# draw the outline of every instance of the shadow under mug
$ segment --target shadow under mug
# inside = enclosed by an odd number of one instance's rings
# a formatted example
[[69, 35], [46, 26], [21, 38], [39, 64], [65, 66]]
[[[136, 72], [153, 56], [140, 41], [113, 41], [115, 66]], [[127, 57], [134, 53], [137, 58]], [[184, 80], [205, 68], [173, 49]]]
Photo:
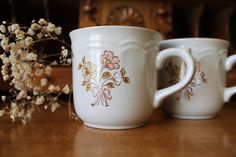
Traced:
[[[163, 50], [171, 48], [190, 48], [195, 62], [195, 67], [196, 71], [194, 77], [192, 81], [187, 87], [166, 99], [164, 104], [163, 109], [167, 115], [177, 118], [186, 119], [206, 119], [214, 117], [220, 111], [223, 106], [223, 102], [228, 102], [231, 96], [236, 93], [236, 87], [232, 87], [228, 88], [225, 87], [225, 76], [227, 71], [231, 69], [233, 65], [236, 61], [236, 55], [233, 55], [227, 58], [227, 54], [229, 45], [229, 42], [220, 39], [206, 38], [183, 38], [181, 39], [173, 39], [161, 41], [160, 46], [160, 50]], [[159, 83], [165, 86], [168, 86], [177, 82], [182, 79], [186, 70], [185, 64], [181, 61], [177, 59], [172, 58], [167, 61], [159, 76]]]
[[[142, 28], [126, 26], [98, 26], [79, 29], [75, 30], [70, 33], [70, 37], [72, 42], [73, 78], [73, 85], [74, 103], [76, 112], [86, 126], [105, 129], [125, 129], [137, 127], [144, 125], [146, 121], [150, 118], [154, 108], [159, 107], [163, 99], [186, 86], [190, 82], [194, 72], [194, 63], [191, 55], [189, 49], [181, 48], [170, 49], [159, 52], [160, 34], [153, 30]], [[156, 91], [157, 83], [157, 71], [167, 59], [174, 56], [180, 57], [187, 64], [187, 71], [183, 80], [176, 84], [161, 90]]]

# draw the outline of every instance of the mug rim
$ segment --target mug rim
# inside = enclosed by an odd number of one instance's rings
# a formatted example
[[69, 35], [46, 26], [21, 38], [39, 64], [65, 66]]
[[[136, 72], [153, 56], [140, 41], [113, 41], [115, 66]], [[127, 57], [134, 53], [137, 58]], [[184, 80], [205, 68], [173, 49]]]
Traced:
[[78, 28], [73, 30], [69, 32], [69, 36], [78, 32], [89, 30], [102, 29], [113, 29], [111, 28], [116, 29], [134, 29], [139, 30], [146, 31], [157, 34], [161, 40], [161, 36], [160, 32], [156, 31], [156, 30], [144, 27], [133, 26], [117, 25], [102, 25], [100, 26], [93, 26]]
[[160, 44], [165, 44], [171, 42], [177, 42], [188, 41], [188, 42], [200, 40], [198, 41], [206, 41], [215, 42], [219, 42], [229, 45], [229, 42], [223, 39], [215, 38], [200, 37], [196, 37], [190, 38], [186, 37], [188, 38], [175, 38], [171, 39], [163, 40], [160, 41]]

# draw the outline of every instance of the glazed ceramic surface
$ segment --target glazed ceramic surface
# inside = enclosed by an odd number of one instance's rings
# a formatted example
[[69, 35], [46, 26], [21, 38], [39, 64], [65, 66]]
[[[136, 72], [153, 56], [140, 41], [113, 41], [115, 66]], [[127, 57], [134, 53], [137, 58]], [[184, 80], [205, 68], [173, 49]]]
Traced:
[[[181, 39], [175, 39], [162, 41], [160, 45], [160, 49], [162, 50], [170, 48], [180, 48], [186, 47], [191, 49], [191, 52], [194, 58], [196, 71], [194, 77], [192, 81], [187, 87], [168, 98], [163, 106], [164, 111], [170, 116], [185, 119], [207, 119], [213, 117], [220, 111], [223, 106], [223, 103], [228, 101], [232, 95], [236, 92], [236, 87], [225, 88], [225, 79], [226, 71], [230, 70], [236, 60], [236, 55], [233, 55], [227, 58], [227, 51], [229, 44], [227, 41], [222, 40], [218, 39], [198, 38], [185, 38]], [[169, 59], [166, 63], [161, 73], [159, 82], [163, 85], [171, 85], [181, 80], [184, 75], [185, 71], [185, 64], [178, 59]]]
[[[72, 42], [73, 74], [73, 87], [75, 110], [86, 126], [105, 129], [125, 129], [137, 127], [142, 125], [148, 120], [152, 113], [154, 107], [158, 107], [161, 103], [162, 99], [186, 86], [192, 78], [194, 71], [193, 60], [188, 49], [171, 49], [165, 50], [165, 53], [159, 53], [159, 46], [160, 36], [158, 32], [151, 30], [142, 28], [125, 26], [98, 26], [79, 29], [75, 30], [70, 33], [70, 37]], [[156, 92], [157, 82], [156, 66], [160, 68], [162, 64], [166, 59], [176, 55], [175, 51], [179, 51], [178, 55], [186, 62], [188, 71], [183, 80], [177, 85], [169, 87]]]

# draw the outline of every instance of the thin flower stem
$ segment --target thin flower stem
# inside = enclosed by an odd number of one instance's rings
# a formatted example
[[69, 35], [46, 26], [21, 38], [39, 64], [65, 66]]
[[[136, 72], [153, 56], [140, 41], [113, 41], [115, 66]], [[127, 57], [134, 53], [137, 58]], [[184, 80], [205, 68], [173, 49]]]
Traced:
[[107, 78], [109, 79], [104, 80], [102, 84], [101, 85], [102, 88], [106, 82], [110, 80], [112, 80], [114, 82], [112, 78]]
[[34, 43], [39, 43], [45, 41], [55, 40], [66, 46], [70, 48], [71, 46], [65, 42], [61, 40], [57, 39], [59, 38], [50, 37], [49, 38], [39, 39], [40, 40], [35, 40]]
[[48, 55], [42, 58], [43, 59], [50, 58], [51, 57], [60, 56], [62, 54], [58, 53], [56, 54], [54, 54]]
[[100, 74], [99, 79], [100, 77], [99, 82], [101, 82], [102, 78], [102, 71], [106, 68], [102, 67], [100, 71], [100, 72], [99, 76]]
[[61, 92], [56, 96], [54, 97], [58, 97], [57, 98], [62, 95], [62, 92]]
[[[51, 57], [60, 56], [61, 54], [62, 53], [58, 53], [54, 54], [48, 55], [42, 58], [43, 59], [50, 58]], [[71, 53], [68, 53], [69, 56]]]

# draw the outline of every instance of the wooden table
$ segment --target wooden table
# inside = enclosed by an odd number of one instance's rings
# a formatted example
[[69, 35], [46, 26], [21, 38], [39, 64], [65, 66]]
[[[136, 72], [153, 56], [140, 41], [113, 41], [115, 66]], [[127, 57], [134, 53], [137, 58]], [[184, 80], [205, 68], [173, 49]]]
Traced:
[[6, 117], [0, 119], [0, 157], [25, 157], [29, 156], [40, 157], [56, 157], [60, 156], [67, 157], [73, 157], [94, 156], [98, 157], [111, 156], [121, 156], [170, 157], [220, 157], [236, 157], [236, 102], [230, 102], [224, 106], [224, 108], [217, 117], [209, 120], [181, 120], [169, 118], [164, 116], [161, 110], [156, 110], [147, 125], [140, 128], [128, 130], [113, 131], [93, 129], [85, 126], [80, 123], [68, 119], [67, 108], [64, 106], [54, 113], [50, 113], [42, 110], [36, 112], [31, 123], [25, 126], [19, 122], [13, 123]]

